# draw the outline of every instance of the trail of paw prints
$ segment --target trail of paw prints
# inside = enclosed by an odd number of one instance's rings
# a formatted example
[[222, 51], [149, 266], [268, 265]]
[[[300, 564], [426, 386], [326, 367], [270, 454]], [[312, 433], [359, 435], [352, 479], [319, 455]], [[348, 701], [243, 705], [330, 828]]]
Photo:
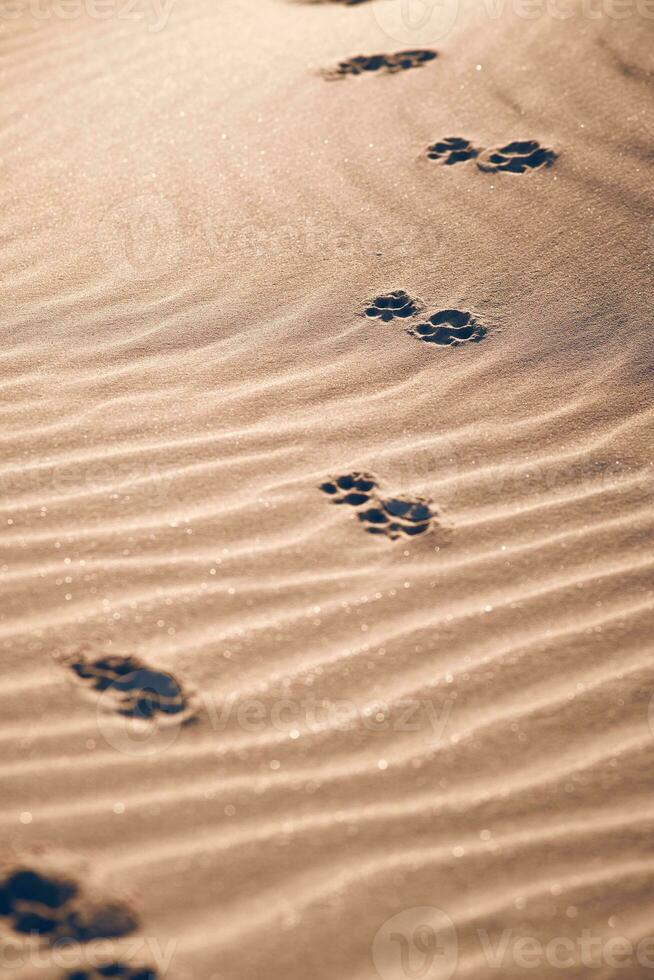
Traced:
[[431, 316], [427, 321], [407, 330], [410, 335], [424, 342], [438, 345], [451, 347], [470, 342], [476, 343], [482, 340], [487, 334], [487, 329], [469, 312], [452, 309], [439, 311]]
[[379, 318], [384, 322], [388, 322], [395, 318], [408, 318], [416, 314], [421, 308], [419, 301], [410, 297], [404, 290], [395, 290], [389, 293], [376, 296], [366, 307], [364, 313], [368, 318]]
[[69, 665], [76, 677], [89, 689], [103, 695], [103, 705], [111, 705], [120, 716], [148, 721], [185, 723], [191, 720], [195, 712], [194, 698], [172, 674], [147, 665], [137, 657], [112, 655], [93, 659], [83, 657], [71, 659]]
[[428, 147], [426, 152], [428, 159], [447, 166], [474, 160], [478, 168], [484, 172], [505, 172], [519, 174], [552, 166], [557, 157], [557, 153], [553, 149], [542, 146], [537, 140], [517, 140], [501, 146], [487, 149], [474, 146], [471, 141], [462, 137], [446, 137]]
[[355, 56], [339, 62], [335, 69], [325, 71], [325, 77], [332, 80], [352, 75], [356, 76], [368, 73], [378, 72], [394, 74], [400, 71], [417, 68], [437, 58], [437, 52], [429, 49], [416, 49], [397, 52]]
[[138, 916], [127, 902], [90, 881], [83, 867], [64, 855], [33, 854], [0, 869], [0, 914], [16, 934], [39, 937], [48, 942], [72, 941], [82, 943], [100, 939], [109, 939], [129, 935], [139, 927]]
[[348, 504], [358, 509], [358, 519], [364, 524], [366, 532], [377, 535], [384, 535], [393, 540], [404, 537], [413, 537], [424, 534], [439, 527], [438, 515], [431, 500], [421, 497], [387, 496], [382, 494], [376, 479], [370, 474], [356, 472], [335, 477], [321, 484], [320, 489], [331, 497], [333, 504]]
[[62, 980], [98, 980], [102, 978], [113, 977], [119, 980], [159, 980], [159, 974], [155, 969], [148, 966], [131, 966], [119, 961], [112, 961], [97, 966], [80, 968], [69, 971], [62, 975]]

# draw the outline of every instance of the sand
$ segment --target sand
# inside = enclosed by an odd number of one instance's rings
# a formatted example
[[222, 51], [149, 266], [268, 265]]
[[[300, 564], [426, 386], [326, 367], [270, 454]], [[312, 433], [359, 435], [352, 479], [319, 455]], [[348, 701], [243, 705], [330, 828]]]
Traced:
[[[412, 37], [390, 37], [396, 0], [344, 4], [249, 0], [176, 0], [166, 15], [141, 5], [25, 5], [0, 16], [2, 88], [1, 410], [0, 819], [5, 871], [74, 866], [82, 901], [126, 901], [139, 917], [132, 934], [75, 945], [72, 963], [124, 961], [175, 980], [423, 980], [588, 977], [642, 980], [654, 966], [652, 931], [653, 604], [652, 403], [653, 376], [652, 51], [654, 12], [645, 5], [525, 9], [477, 2], [444, 8]], [[17, 932], [8, 907], [0, 918], [3, 965], [17, 977], [62, 978], [73, 974], [51, 934]], [[132, 656], [162, 697], [134, 722], [134, 685], [96, 662]], [[529, 139], [552, 155], [519, 173], [496, 169], [497, 148]], [[473, 155], [450, 163], [426, 150], [451, 136], [468, 142]], [[436, 51], [431, 60], [386, 57], [379, 66], [350, 60], [409, 49]], [[372, 485], [351, 505], [333, 482], [351, 475]], [[406, 291], [408, 315], [384, 318], [390, 292]], [[596, 941], [592, 960], [580, 949], [584, 934]]]

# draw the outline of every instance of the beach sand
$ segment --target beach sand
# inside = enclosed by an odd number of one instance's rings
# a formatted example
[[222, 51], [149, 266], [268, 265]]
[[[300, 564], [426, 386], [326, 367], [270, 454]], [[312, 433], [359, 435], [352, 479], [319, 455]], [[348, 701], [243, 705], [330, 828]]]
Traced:
[[[654, 257], [652, 75], [654, 13], [644, 5], [531, 9], [476, 3], [444, 8], [410, 37], [393, 37], [396, 0], [344, 4], [249, 0], [176, 0], [167, 14], [117, 1], [102, 17], [88, 4], [25, 6], [0, 17], [2, 87], [1, 409], [0, 820], [6, 883], [17, 868], [74, 867], [74, 888], [129, 904], [139, 922], [98, 946], [82, 935], [70, 963], [117, 960], [149, 964], [171, 980], [424, 980], [650, 976], [641, 941], [652, 936], [654, 811], [649, 793], [654, 753], [652, 422]], [[20, 929], [0, 887], [0, 945], [11, 976], [46, 980], [74, 975], [61, 949]], [[135, 669], [167, 685], [167, 709], [149, 702], [154, 721], [132, 722], [129, 681], [117, 695], [98, 659], [136, 657]], [[497, 148], [532, 139], [551, 154], [536, 168], [498, 170]], [[435, 145], [452, 136], [470, 143], [471, 156], [448, 164]], [[436, 52], [436, 58], [348, 62], [407, 49]], [[584, 933], [597, 940], [592, 964], [579, 950]]]

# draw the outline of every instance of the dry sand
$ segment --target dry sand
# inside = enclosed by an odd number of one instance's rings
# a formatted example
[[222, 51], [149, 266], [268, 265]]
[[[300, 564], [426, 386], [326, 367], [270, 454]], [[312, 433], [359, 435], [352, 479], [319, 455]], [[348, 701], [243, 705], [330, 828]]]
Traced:
[[[387, 34], [390, 0], [349, 5], [256, 0], [176, 0], [164, 25], [150, 6], [70, 7], [34, 3], [0, 16], [2, 89], [1, 507], [0, 824], [8, 875], [23, 861], [84, 861], [78, 884], [126, 892], [141, 921], [135, 936], [105, 942], [101, 956], [173, 957], [159, 972], [173, 980], [419, 980], [576, 977], [641, 979], [653, 973], [635, 944], [652, 934], [652, 605], [653, 156], [652, 89], [653, 9], [571, 6], [569, 19], [463, 3], [449, 31], [404, 42]], [[114, 701], [70, 669], [110, 654], [171, 673], [193, 723], [125, 724]], [[319, 485], [355, 471], [373, 474], [383, 499], [425, 497], [434, 520], [423, 535], [397, 538], [366, 534], [365, 504], [335, 506]], [[558, 154], [552, 165], [521, 174], [481, 171], [475, 159], [449, 166], [427, 158], [426, 149], [449, 135], [484, 149], [531, 138]], [[15, 977], [64, 978], [62, 953], [14, 931], [8, 914], [0, 933], [3, 964]], [[441, 347], [406, 332], [447, 308], [472, 312], [486, 332], [479, 341]], [[324, 77], [348, 57], [427, 47], [439, 56], [414, 68]], [[372, 298], [402, 288], [420, 307], [411, 319], [362, 317]], [[544, 945], [526, 965], [518, 939], [568, 940], [574, 951]], [[584, 932], [597, 940], [592, 964], [578, 952]], [[634, 944], [616, 963], [615, 938]]]

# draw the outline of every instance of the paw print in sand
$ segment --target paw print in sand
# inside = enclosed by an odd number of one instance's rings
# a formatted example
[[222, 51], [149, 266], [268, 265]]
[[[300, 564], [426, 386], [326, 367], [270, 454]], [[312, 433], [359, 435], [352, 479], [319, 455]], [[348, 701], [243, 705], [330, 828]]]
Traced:
[[458, 310], [443, 310], [432, 315], [426, 322], [411, 328], [407, 332], [411, 335], [425, 342], [445, 346], [455, 346], [468, 342], [480, 342], [488, 331], [474, 318], [471, 313]]
[[374, 72], [393, 73], [418, 67], [438, 57], [435, 51], [427, 49], [404, 50], [396, 53], [385, 53], [365, 56], [361, 55], [350, 58], [340, 62], [334, 70], [326, 73], [327, 78], [336, 79], [351, 75], [358, 75]]
[[44, 937], [51, 941], [68, 941], [85, 942], [128, 935], [138, 927], [138, 918], [126, 902], [85, 881], [78, 867], [65, 857], [35, 854], [0, 870], [0, 916], [6, 917], [15, 933]]
[[114, 977], [120, 980], [158, 980], [159, 976], [158, 972], [151, 967], [132, 966], [116, 961], [92, 967], [87, 967], [70, 971], [65, 974], [62, 980], [101, 980], [101, 978]]
[[321, 490], [332, 497], [332, 502], [336, 504], [348, 504], [354, 506], [359, 506], [368, 503], [377, 488], [376, 479], [369, 474], [357, 472], [341, 476], [321, 484]]
[[533, 170], [551, 166], [557, 155], [554, 150], [542, 146], [535, 140], [521, 140], [511, 142], [498, 148], [492, 148], [485, 151], [478, 158], [477, 165], [483, 172], [506, 172], [521, 174], [529, 170]]
[[401, 537], [411, 537], [426, 533], [437, 524], [437, 513], [432, 507], [432, 501], [419, 497], [411, 498], [391, 497], [389, 498], [379, 498], [375, 505], [368, 510], [359, 513], [359, 520], [366, 524], [366, 530], [372, 534], [383, 534], [394, 540]]
[[449, 166], [460, 162], [464, 162], [477, 157], [481, 151], [468, 140], [460, 137], [447, 137], [442, 140], [435, 143], [428, 147], [427, 152], [428, 158], [444, 165]]
[[420, 305], [417, 300], [413, 299], [403, 290], [395, 290], [389, 293], [377, 296], [369, 303], [364, 312], [367, 317], [380, 319], [384, 322], [388, 322], [395, 318], [409, 318], [419, 311]]
[[321, 484], [320, 489], [331, 497], [334, 503], [342, 504], [346, 503], [358, 508], [366, 506], [366, 510], [359, 510], [358, 519], [366, 525], [365, 530], [372, 534], [385, 535], [393, 540], [402, 537], [413, 537], [427, 532], [438, 526], [437, 513], [433, 508], [431, 501], [421, 497], [386, 497], [381, 494], [376, 479], [369, 474], [355, 472], [347, 475], [340, 476]]
[[90, 688], [106, 696], [104, 703], [110, 702], [119, 715], [146, 720], [187, 722], [193, 715], [193, 704], [189, 694], [172, 674], [148, 666], [139, 659], [131, 656], [123, 657], [114, 655], [92, 660], [83, 658], [71, 661], [70, 666], [78, 678]]

